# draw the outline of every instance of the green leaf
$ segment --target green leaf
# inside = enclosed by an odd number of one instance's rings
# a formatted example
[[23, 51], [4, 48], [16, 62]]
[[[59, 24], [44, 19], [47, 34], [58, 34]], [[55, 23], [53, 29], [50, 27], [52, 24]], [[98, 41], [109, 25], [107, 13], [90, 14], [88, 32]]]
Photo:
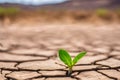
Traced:
[[63, 63], [65, 64], [69, 67], [73, 66], [72, 65], [72, 58], [71, 57], [66, 50], [60, 49], [59, 52], [59, 59], [60, 57], [61, 61], [65, 62]]
[[88, 52], [82, 52], [78, 54], [73, 60], [73, 66], [84, 56], [86, 56], [84, 55]]

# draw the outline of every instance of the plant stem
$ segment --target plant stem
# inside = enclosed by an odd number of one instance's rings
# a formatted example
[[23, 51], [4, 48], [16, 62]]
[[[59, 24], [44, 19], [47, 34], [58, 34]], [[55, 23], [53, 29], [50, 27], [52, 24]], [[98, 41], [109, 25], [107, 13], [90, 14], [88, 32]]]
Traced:
[[71, 76], [72, 71], [72, 67], [70, 67], [68, 71], [68, 74], [66, 75]]

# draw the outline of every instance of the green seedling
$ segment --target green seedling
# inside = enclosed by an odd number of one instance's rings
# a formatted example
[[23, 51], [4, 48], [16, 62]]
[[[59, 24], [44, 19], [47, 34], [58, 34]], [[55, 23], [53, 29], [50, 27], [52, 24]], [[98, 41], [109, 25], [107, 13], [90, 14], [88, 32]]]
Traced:
[[76, 63], [84, 56], [86, 56], [84, 55], [88, 52], [80, 52], [73, 60], [67, 51], [63, 49], [60, 49], [59, 52], [59, 57], [62, 62], [68, 67], [68, 71], [67, 75], [70, 76], [71, 75], [73, 66], [75, 66]]

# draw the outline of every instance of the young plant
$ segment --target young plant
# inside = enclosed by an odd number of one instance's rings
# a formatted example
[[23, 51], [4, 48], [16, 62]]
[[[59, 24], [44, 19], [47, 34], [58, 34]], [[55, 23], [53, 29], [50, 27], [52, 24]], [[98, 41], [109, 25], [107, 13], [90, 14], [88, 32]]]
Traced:
[[84, 56], [86, 56], [84, 55], [88, 52], [80, 52], [73, 60], [67, 51], [63, 49], [60, 49], [59, 52], [59, 57], [62, 62], [66, 65], [67, 65], [67, 66], [69, 70], [68, 69], [68, 74], [66, 75], [70, 76], [71, 75], [73, 66]]

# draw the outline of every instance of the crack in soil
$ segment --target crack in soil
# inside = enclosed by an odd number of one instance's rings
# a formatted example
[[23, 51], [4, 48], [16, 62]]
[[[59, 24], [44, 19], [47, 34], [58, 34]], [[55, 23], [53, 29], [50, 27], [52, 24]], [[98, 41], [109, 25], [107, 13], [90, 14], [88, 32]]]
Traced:
[[[0, 54], [4, 54], [18, 57], [23, 57], [21, 56], [27, 57], [31, 57], [36, 58], [34, 59], [24, 60], [10, 59], [12, 58], [4, 60], [4, 58], [5, 56], [1, 56], [3, 59], [0, 59], [0, 75], [1, 74], [3, 75], [2, 71], [10, 71], [10, 73], [5, 73], [4, 78], [5, 76], [6, 80], [20, 80], [14, 77], [16, 76], [6, 76], [16, 72], [24, 71], [29, 72], [36, 72], [42, 75], [40, 75], [30, 78], [25, 79], [25, 80], [29, 80], [36, 79], [44, 78], [44, 80], [51, 78], [54, 80], [54, 78], [71, 78], [77, 80], [82, 80], [79, 78], [75, 76], [80, 75], [81, 72], [82, 73], [92, 71], [94, 71], [100, 74], [101, 74], [109, 79], [115, 80], [119, 80], [118, 78], [110, 76], [104, 73], [99, 71], [100, 70], [115, 70], [119, 72], [120, 72], [120, 66], [114, 67], [109, 66], [107, 62], [105, 65], [96, 63], [98, 62], [105, 61], [111, 58], [115, 59], [119, 61], [120, 61], [119, 54], [115, 54], [115, 55], [109, 53], [112, 53], [114, 51], [120, 52], [120, 49], [114, 47], [119, 47], [120, 45], [118, 41], [120, 40], [120, 38], [117, 36], [115, 35], [119, 35], [120, 28], [111, 28], [105, 28], [105, 30], [97, 27], [92, 28], [92, 27], [87, 30], [89, 28], [77, 27], [76, 28], [70, 27], [68, 28], [64, 27], [62, 31], [61, 29], [59, 32], [59, 27], [55, 27], [54, 29], [51, 29], [47, 31], [39, 32], [40, 34], [37, 33], [33, 31], [33, 34], [35, 35], [28, 34], [26, 34], [31, 32], [30, 31], [26, 31], [26, 33], [23, 32], [22, 34], [14, 34], [14, 28], [13, 31], [9, 32], [9, 28], [0, 33], [0, 37], [7, 34], [10, 37], [6, 37], [1, 41], [5, 41], [2, 43], [0, 41], [0, 47], [2, 47], [6, 49], [0, 49]], [[82, 51], [86, 51], [94, 54], [86, 55], [88, 57], [93, 57], [101, 55], [105, 55], [105, 58], [96, 60], [92, 61], [94, 62], [84, 64], [84, 63], [79, 64], [75, 65], [76, 67], [81, 66], [98, 66], [94, 68], [82, 69], [82, 70], [78, 68], [77, 70], [73, 70], [72, 74], [69, 77], [65, 74], [58, 74], [59, 72], [60, 71], [66, 72], [67, 74], [67, 67], [58, 62], [54, 63], [61, 67], [66, 67], [63, 69], [54, 69], [48, 70], [50, 69], [31, 69], [27, 68], [23, 69], [24, 68], [19, 68], [18, 66], [23, 63], [39, 61], [44, 61], [57, 59], [57, 53], [52, 54], [54, 55], [47, 56], [42, 54], [38, 54], [34, 52], [32, 53], [17, 53], [11, 52], [17, 49], [26, 49], [28, 50], [33, 48], [37, 48], [41, 50], [50, 51], [56, 51], [60, 48], [64, 48], [68, 50], [71, 53], [77, 53]], [[58, 71], [58, 73], [55, 75], [47, 75], [39, 72], [41, 71], [47, 71], [48, 73], [52, 71]], [[2, 63], [17, 63], [12, 66], [15, 68], [9, 68], [1, 67], [4, 65]], [[8, 45], [7, 48], [3, 44], [9, 40], [16, 43], [10, 44]], [[57, 43], [57, 39], [65, 41], [63, 42], [65, 43], [61, 42], [59, 44], [55, 43], [54, 42], [55, 39]], [[96, 51], [93, 49], [98, 47], [99, 49], [101, 46], [101, 49], [97, 51]], [[28, 45], [27, 41], [34, 44], [35, 45]], [[83, 42], [83, 44], [78, 44], [80, 41], [81, 39]], [[64, 31], [64, 36], [61, 36], [61, 32], [62, 34]], [[101, 42], [102, 40], [102, 43], [98, 44], [100, 39]], [[22, 32], [21, 28], [17, 28], [21, 31]], [[107, 39], [111, 39], [112, 40], [111, 42]], [[94, 44], [95, 41], [97, 41], [98, 42]], [[37, 58], [37, 57], [42, 59], [36, 59]], [[57, 31], [58, 31], [58, 33], [54, 33]], [[50, 66], [51, 68], [51, 64], [47, 66]], [[83, 32], [82, 34], [81, 36], [81, 32]], [[113, 63], [112, 60], [111, 63]], [[18, 38], [19, 36], [19, 40]], [[20, 40], [20, 44], [19, 42]], [[105, 46], [105, 50], [104, 48]]]
[[117, 78], [109, 76], [108, 75], [101, 72], [97, 70], [96, 72], [97, 72], [109, 78], [115, 80], [119, 80]]

